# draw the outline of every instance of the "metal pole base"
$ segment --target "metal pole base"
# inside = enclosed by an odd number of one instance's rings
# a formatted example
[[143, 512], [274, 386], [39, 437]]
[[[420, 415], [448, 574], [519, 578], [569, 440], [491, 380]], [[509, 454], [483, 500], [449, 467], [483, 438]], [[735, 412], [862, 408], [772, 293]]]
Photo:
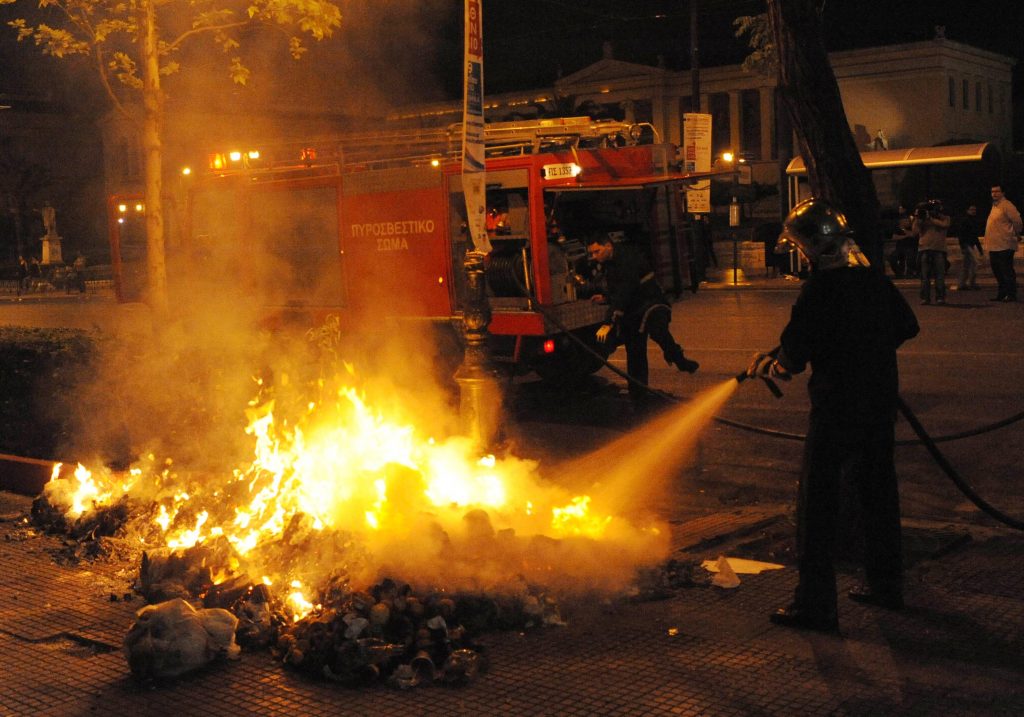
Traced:
[[490, 364], [487, 349], [488, 326], [492, 315], [487, 298], [484, 272], [486, 255], [480, 252], [471, 251], [466, 254], [464, 265], [467, 276], [467, 292], [463, 318], [463, 331], [465, 342], [463, 361], [454, 376], [460, 390], [460, 417], [463, 431], [482, 451], [490, 450], [496, 442], [500, 425], [502, 406], [502, 396], [499, 382]]

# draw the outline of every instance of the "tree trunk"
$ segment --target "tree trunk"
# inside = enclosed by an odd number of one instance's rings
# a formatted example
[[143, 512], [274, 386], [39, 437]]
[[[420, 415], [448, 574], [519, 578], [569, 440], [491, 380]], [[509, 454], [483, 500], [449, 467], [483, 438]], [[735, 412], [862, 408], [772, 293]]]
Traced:
[[[855, 232], [856, 241], [877, 271], [884, 271], [878, 198], [869, 172], [864, 166], [850, 130], [836, 80], [825, 49], [818, 0], [767, 0], [768, 16], [778, 53], [779, 65], [779, 88], [798, 139], [800, 151], [806, 165], [813, 195], [827, 199], [844, 212]], [[840, 511], [837, 517], [837, 558], [856, 561], [863, 546], [862, 516], [854, 487], [845, 475], [840, 486]]]
[[163, 100], [159, 71], [158, 39], [155, 14], [155, 0], [146, 0], [145, 5], [146, 16], [143, 43], [143, 134], [142, 139], [145, 158], [145, 193], [146, 215], [148, 293], [149, 304], [158, 317], [166, 315], [169, 306], [168, 297], [162, 198], [162, 144]]
[[790, 117], [787, 109], [784, 105], [780, 88], [776, 87], [773, 100], [775, 118], [775, 135], [778, 164], [780, 217], [786, 217], [790, 209], [789, 202], [789, 178], [786, 172], [789, 164], [793, 157], [793, 129]]
[[779, 88], [797, 136], [800, 152], [806, 165], [812, 193], [831, 202], [844, 212], [856, 234], [856, 240], [876, 269], [883, 270], [881, 227], [878, 198], [869, 172], [864, 166], [853, 138], [825, 47], [819, 0], [767, 0], [768, 16], [779, 57]]

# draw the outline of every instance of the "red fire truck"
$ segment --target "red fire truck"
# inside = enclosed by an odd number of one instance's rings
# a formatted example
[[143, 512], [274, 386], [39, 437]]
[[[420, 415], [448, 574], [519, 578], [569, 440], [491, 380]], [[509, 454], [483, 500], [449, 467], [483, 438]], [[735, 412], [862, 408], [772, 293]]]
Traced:
[[[235, 246], [240, 269], [264, 303], [269, 318], [310, 321], [329, 313], [340, 316], [344, 327], [354, 327], [363, 318], [428, 322], [457, 336], [465, 285], [463, 257], [472, 244], [467, 229], [459, 159], [459, 127], [445, 129], [353, 135], [336, 140], [211, 156], [207, 175], [193, 174], [184, 200], [181, 244], [188, 256], [213, 256]], [[566, 334], [571, 333], [590, 345], [607, 308], [591, 302], [578, 277], [587, 275], [586, 238], [600, 232], [641, 246], [649, 253], [663, 287], [677, 294], [689, 283], [682, 194], [686, 184], [708, 176], [680, 172], [677, 146], [650, 142], [652, 128], [587, 118], [491, 124], [487, 127], [486, 199], [492, 252], [487, 257], [486, 284], [492, 315], [490, 326], [492, 355], [545, 378], [562, 380], [594, 372], [601, 363]], [[122, 301], [136, 298], [144, 272], [144, 252], [124, 228], [137, 202], [114, 196], [110, 202], [115, 285]]]

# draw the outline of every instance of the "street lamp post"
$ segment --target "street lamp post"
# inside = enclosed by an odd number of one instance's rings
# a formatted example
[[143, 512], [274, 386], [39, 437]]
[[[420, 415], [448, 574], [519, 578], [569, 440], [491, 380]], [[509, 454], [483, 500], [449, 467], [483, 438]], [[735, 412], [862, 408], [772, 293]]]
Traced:
[[487, 349], [488, 326], [491, 319], [491, 312], [486, 294], [484, 252], [468, 251], [463, 262], [467, 280], [467, 290], [463, 313], [464, 354], [462, 363], [454, 375], [460, 394], [460, 418], [464, 435], [470, 437], [479, 448], [486, 451], [492, 448], [497, 438], [502, 406], [502, 399], [498, 380], [490, 362]]
[[738, 200], [738, 176], [739, 170], [737, 162], [743, 162], [732, 151], [725, 151], [714, 161], [714, 167], [717, 168], [722, 165], [730, 166], [731, 181], [730, 190], [731, 199], [729, 205], [728, 221], [729, 233], [733, 246], [733, 286], [738, 285], [739, 281], [738, 254], [738, 240], [737, 229], [741, 224], [741, 207]]

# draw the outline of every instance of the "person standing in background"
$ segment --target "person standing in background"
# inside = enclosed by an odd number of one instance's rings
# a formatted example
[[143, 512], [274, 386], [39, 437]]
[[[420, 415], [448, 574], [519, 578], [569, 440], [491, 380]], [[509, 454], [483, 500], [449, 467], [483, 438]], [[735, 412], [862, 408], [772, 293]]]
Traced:
[[984, 243], [989, 252], [990, 264], [997, 283], [997, 295], [991, 301], [1013, 302], [1017, 301], [1017, 292], [1016, 275], [1014, 267], [1014, 257], [1018, 243], [1018, 236], [1022, 230], [1022, 220], [1019, 212], [1013, 203], [1006, 199], [1001, 185], [995, 183], [991, 188], [992, 206], [985, 226]]
[[17, 296], [20, 297], [23, 292], [28, 289], [29, 266], [23, 255], [18, 257], [18, 273]]
[[918, 256], [920, 275], [920, 294], [921, 304], [926, 305], [931, 304], [931, 283], [934, 278], [936, 304], [945, 305], [945, 289], [946, 258], [947, 252], [946, 241], [951, 222], [940, 201], [934, 199], [919, 204], [915, 210], [912, 222], [912, 233], [919, 237]]
[[955, 235], [958, 239], [961, 253], [961, 264], [957, 286], [957, 290], [975, 290], [979, 289], [976, 276], [979, 259], [983, 252], [979, 237], [983, 234], [983, 229], [977, 215], [977, 208], [976, 204], [970, 204], [966, 209], [965, 213], [958, 221], [955, 228]]
[[889, 258], [890, 266], [896, 278], [913, 277], [917, 276], [917, 238], [913, 233], [911, 227], [912, 219], [901, 204], [894, 229], [891, 237], [894, 243], [894, 248]]

